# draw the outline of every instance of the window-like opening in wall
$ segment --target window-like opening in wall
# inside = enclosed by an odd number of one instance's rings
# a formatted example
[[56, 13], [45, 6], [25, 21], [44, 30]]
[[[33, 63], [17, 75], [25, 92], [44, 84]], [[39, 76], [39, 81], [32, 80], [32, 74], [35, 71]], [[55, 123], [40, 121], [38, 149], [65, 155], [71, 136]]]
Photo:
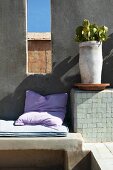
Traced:
[[27, 3], [28, 6], [27, 11], [28, 14], [27, 19], [27, 28], [28, 46], [27, 67], [27, 73], [30, 74], [43, 74], [50, 73], [52, 69], [52, 65], [51, 46], [51, 27], [50, 25], [51, 21], [50, 2], [51, 4], [50, 0], [28, 0]]

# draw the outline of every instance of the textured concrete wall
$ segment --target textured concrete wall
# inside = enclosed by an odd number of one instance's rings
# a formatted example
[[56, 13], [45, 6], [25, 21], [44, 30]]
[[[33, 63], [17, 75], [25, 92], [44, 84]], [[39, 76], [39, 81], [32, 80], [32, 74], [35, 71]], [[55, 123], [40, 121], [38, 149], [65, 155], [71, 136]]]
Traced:
[[24, 0], [0, 0], [0, 118], [4, 118], [10, 117], [10, 119], [16, 117], [16, 114], [22, 111], [22, 107], [19, 107], [23, 105], [22, 96], [20, 92], [18, 91], [17, 93], [15, 92], [17, 88], [25, 77], [26, 69], [26, 1]]
[[52, 31], [53, 53], [53, 60], [55, 63], [55, 68], [60, 68], [58, 69], [57, 69], [59, 76], [60, 79], [62, 79], [63, 84], [69, 86], [67, 87], [72, 86], [73, 82], [78, 82], [80, 79], [79, 75], [78, 60], [78, 44], [74, 42], [74, 37], [75, 29], [77, 26], [81, 24], [82, 20], [85, 18], [89, 19], [91, 22], [95, 22], [98, 24], [103, 25], [107, 25], [109, 28], [109, 32], [110, 38], [103, 46], [103, 50], [104, 64], [102, 78], [102, 82], [106, 82], [111, 83], [112, 87], [113, 85], [113, 66], [113, 21], [112, 23], [113, 9], [112, 11], [113, 1], [111, 0], [79, 0], [61, 0], [63, 1], [57, 0], [51, 0], [52, 4]]

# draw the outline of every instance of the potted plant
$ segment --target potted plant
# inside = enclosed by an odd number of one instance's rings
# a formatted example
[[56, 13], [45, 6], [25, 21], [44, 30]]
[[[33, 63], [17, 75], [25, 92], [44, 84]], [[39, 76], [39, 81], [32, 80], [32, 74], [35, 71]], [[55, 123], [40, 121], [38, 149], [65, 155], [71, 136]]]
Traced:
[[81, 82], [87, 84], [92, 83], [96, 84], [100, 84], [101, 82], [101, 75], [103, 62], [102, 51], [102, 42], [107, 40], [108, 38], [107, 34], [108, 30], [109, 29], [105, 26], [98, 26], [97, 24], [93, 24], [88, 21], [90, 20], [84, 19], [82, 25], [77, 27], [76, 30], [75, 41], [79, 42], [79, 65], [81, 78]]

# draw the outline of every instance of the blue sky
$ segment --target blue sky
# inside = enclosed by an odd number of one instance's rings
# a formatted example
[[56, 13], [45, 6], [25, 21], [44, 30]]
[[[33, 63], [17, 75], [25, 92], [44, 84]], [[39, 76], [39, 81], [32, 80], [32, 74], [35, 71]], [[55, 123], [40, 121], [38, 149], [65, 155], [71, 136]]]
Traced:
[[50, 0], [28, 0], [28, 22], [27, 20], [28, 24], [27, 22], [28, 26], [27, 25], [28, 29], [28, 32], [50, 32], [51, 30], [51, 23], [50, 19], [51, 21], [50, 17], [51, 19], [50, 14], [51, 16], [50, 11]]

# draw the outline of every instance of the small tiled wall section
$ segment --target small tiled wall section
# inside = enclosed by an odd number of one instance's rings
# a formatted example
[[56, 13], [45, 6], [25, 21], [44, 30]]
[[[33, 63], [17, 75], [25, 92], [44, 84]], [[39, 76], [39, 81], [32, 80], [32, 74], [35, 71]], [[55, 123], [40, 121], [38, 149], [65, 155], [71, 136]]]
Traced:
[[72, 89], [71, 93], [72, 113], [72, 117], [74, 132], [78, 132], [81, 133], [86, 143], [87, 142], [108, 142], [113, 141], [113, 89], [111, 89], [100, 91], [84, 91], [80, 90]]

